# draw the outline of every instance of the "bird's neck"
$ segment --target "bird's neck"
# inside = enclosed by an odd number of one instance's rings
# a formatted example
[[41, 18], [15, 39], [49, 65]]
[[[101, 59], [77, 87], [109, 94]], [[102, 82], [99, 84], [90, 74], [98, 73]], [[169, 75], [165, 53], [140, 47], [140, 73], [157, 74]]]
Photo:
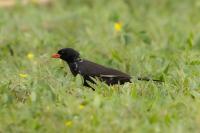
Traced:
[[64, 60], [69, 64], [74, 64], [72, 63], [82, 62], [83, 60], [83, 59], [79, 57], [77, 58], [68, 60]]
[[79, 58], [76, 59], [77, 62], [82, 62], [83, 60], [83, 59], [79, 57]]
[[82, 62], [83, 60], [83, 59], [79, 57], [79, 58], [74, 59], [73, 63]]

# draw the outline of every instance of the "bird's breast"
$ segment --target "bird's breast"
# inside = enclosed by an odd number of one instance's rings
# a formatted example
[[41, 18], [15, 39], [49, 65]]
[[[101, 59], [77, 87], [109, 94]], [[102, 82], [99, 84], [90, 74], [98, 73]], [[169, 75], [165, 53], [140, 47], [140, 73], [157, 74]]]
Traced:
[[75, 63], [70, 63], [69, 66], [71, 71], [74, 76], [76, 76], [79, 72], [79, 70], [78, 63], [74, 62]]

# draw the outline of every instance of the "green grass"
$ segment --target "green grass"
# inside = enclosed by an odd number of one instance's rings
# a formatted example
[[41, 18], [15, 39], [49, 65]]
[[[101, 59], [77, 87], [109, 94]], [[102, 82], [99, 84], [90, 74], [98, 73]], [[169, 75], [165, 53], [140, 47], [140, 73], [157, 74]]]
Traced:
[[[149, 133], [153, 132], [162, 133], [183, 133], [200, 132], [200, 22], [200, 2], [196, 0], [101, 0], [70, 0], [66, 2], [64, 0], [55, 2], [55, 4], [49, 7], [31, 5], [23, 7], [21, 5], [8, 9], [0, 9], [0, 102], [0, 133], [11, 132], [42, 132], [80, 132], [91, 133], [128, 132]], [[165, 82], [162, 84], [157, 84], [153, 82], [142, 82], [133, 79], [133, 83], [120, 86], [114, 86], [110, 87], [100, 83], [95, 87], [96, 91], [83, 87], [81, 83], [81, 77], [74, 78], [71, 74], [66, 64], [58, 60], [51, 59], [51, 54], [64, 47], [70, 47], [74, 48], [80, 52], [82, 57], [103, 65], [112, 67], [123, 71], [135, 76], [149, 76], [158, 79], [162, 78]], [[114, 24], [119, 21], [123, 24], [122, 32], [115, 33]], [[35, 57], [31, 60], [27, 58], [27, 53], [33, 53]], [[21, 78], [18, 74], [26, 74], [27, 78]]]

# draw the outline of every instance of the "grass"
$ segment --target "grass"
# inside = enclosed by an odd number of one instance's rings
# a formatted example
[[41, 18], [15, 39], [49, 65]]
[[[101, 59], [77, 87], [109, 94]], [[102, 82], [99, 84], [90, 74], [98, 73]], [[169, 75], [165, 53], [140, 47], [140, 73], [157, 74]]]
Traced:
[[[64, 0], [56, 2], [50, 7], [32, 5], [22, 6], [19, 5], [8, 9], [0, 9], [0, 76], [0, 133], [11, 132], [97, 132], [130, 132], [147, 133], [151, 132], [164, 133], [162, 132], [183, 133], [199, 132], [200, 118], [200, 34], [200, 18], [199, 14], [200, 10], [200, 4], [198, 0], [155, 0], [151, 1], [145, 0], [112, 0], [108, 1], [104, 0], [70, 0], [66, 2]], [[51, 54], [64, 47], [70, 47], [74, 48], [80, 52], [82, 57], [103, 65], [112, 67], [123, 71], [135, 76], [148, 76], [164, 80], [164, 84], [157, 84], [153, 82], [143, 82], [133, 79], [133, 83], [120, 86], [107, 86], [103, 83], [97, 84], [95, 92], [82, 86], [82, 80], [79, 76], [75, 78], [72, 76], [66, 64], [58, 60], [54, 60], [50, 58]], [[117, 22], [121, 22], [122, 26], [119, 32], [115, 31], [114, 26]]]

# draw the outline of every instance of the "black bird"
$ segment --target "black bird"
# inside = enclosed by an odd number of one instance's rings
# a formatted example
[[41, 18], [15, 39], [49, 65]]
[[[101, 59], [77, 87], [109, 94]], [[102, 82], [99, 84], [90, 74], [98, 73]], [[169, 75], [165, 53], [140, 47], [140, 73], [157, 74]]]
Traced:
[[[78, 73], [79, 74], [83, 77], [84, 81], [83, 85], [88, 87], [92, 87], [88, 84], [88, 82], [95, 83], [93, 79], [98, 78], [99, 80], [104, 82], [109, 85], [119, 84], [123, 84], [127, 82], [131, 82], [131, 76], [123, 72], [110, 68], [103, 66], [87, 60], [80, 58], [80, 53], [75, 50], [71, 48], [62, 48], [64, 49], [60, 49], [57, 53], [52, 55], [52, 58], [59, 58], [67, 62], [72, 73], [75, 77]], [[151, 79], [147, 78], [138, 78], [138, 80], [144, 80], [148, 81]], [[158, 80], [152, 80], [155, 81], [160, 81]]]

